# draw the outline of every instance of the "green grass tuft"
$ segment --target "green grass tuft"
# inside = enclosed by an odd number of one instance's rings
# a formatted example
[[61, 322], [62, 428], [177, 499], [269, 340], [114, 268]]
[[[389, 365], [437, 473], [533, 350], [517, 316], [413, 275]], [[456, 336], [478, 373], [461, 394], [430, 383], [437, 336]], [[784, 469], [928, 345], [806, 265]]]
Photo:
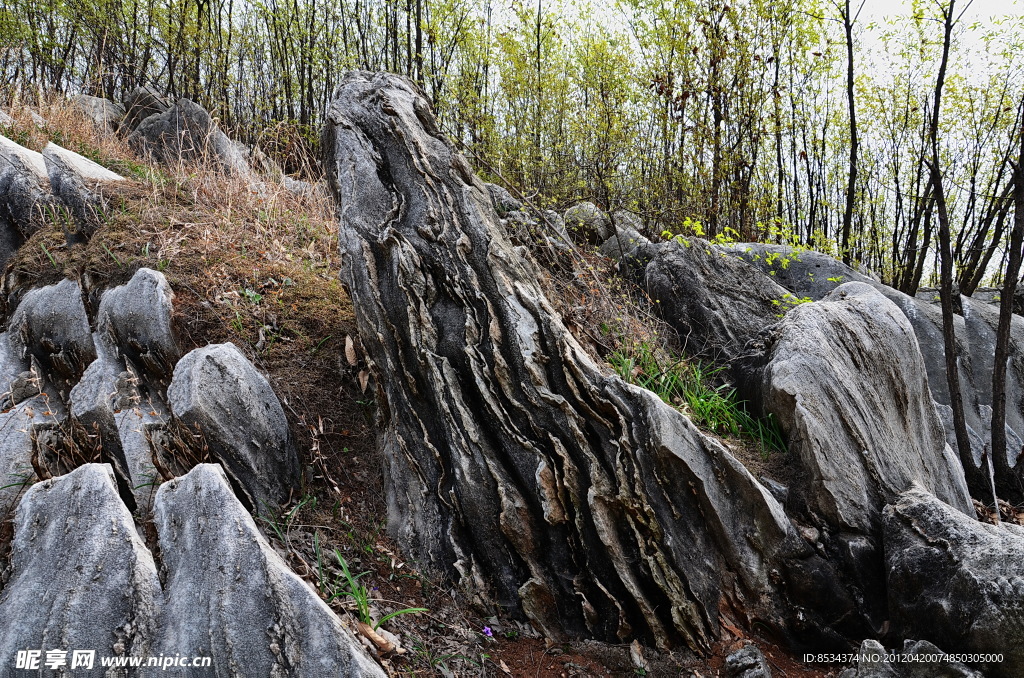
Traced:
[[698, 360], [669, 355], [659, 360], [658, 351], [649, 342], [639, 342], [613, 352], [606, 358], [618, 375], [627, 381], [652, 391], [664, 401], [687, 414], [699, 424], [719, 435], [750, 439], [758, 443], [764, 456], [773, 451], [785, 452], [786, 448], [779, 426], [773, 417], [759, 418], [751, 414], [747, 402], [739, 399], [735, 388], [715, 383], [722, 368], [717, 368]]

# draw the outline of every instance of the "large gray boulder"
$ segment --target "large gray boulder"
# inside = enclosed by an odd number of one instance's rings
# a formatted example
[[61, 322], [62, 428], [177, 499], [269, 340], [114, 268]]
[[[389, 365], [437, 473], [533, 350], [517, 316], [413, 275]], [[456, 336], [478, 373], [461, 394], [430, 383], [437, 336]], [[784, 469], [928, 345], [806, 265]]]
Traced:
[[882, 561], [881, 514], [883, 507], [915, 483], [927, 487], [966, 515], [974, 513], [962, 467], [948, 444], [930, 394], [926, 369], [910, 323], [891, 302], [865, 283], [846, 283], [818, 302], [798, 306], [762, 337], [759, 352], [745, 358], [736, 368], [746, 381], [746, 396], [776, 418], [784, 433], [797, 471], [789, 508], [820, 531], [822, 548], [845, 569], [851, 582], [860, 588], [863, 606], [880, 625], [884, 618], [884, 591], [876, 585]]
[[744, 363], [763, 408], [778, 419], [787, 437], [790, 453], [797, 456], [806, 475], [804, 493], [809, 508], [825, 518], [834, 529], [878, 535], [882, 508], [915, 483], [919, 483], [967, 515], [974, 512], [959, 461], [946, 444], [944, 432], [931, 399], [925, 365], [910, 323], [890, 301], [864, 283], [846, 283], [818, 302], [795, 307], [766, 337], [760, 354]]
[[746, 344], [763, 330], [778, 321], [789, 306], [791, 294], [742, 260], [718, 252], [702, 239], [691, 238], [650, 244], [635, 250], [626, 264], [632, 275], [642, 285], [656, 305], [659, 315], [674, 328], [687, 353], [730, 361], [742, 354]]
[[635, 228], [630, 226], [622, 226], [616, 225], [612, 236], [607, 239], [598, 250], [602, 255], [619, 261], [639, 247], [651, 242]]
[[743, 259], [801, 298], [808, 297], [814, 300], [821, 299], [841, 284], [852, 282], [876, 283], [873, 279], [856, 271], [847, 265], [831, 256], [812, 250], [765, 243], [737, 243], [714, 246], [717, 250]]
[[[164, 483], [157, 492], [155, 518], [165, 575], [165, 604], [153, 653], [212, 657], [211, 676], [275, 676], [300, 678], [383, 677], [385, 672], [366, 656], [351, 634], [307, 583], [294, 574], [263, 537], [246, 509], [238, 502], [220, 466], [203, 463], [182, 477]], [[160, 669], [142, 670], [141, 676], [164, 676]]]
[[78, 110], [100, 130], [109, 133], [116, 132], [125, 115], [125, 110], [124, 106], [104, 98], [82, 94], [71, 97], [71, 102]]
[[266, 379], [232, 343], [225, 343], [196, 349], [184, 356], [175, 367], [167, 398], [173, 415], [190, 429], [199, 428], [214, 458], [221, 462], [251, 508], [260, 512], [285, 504], [299, 477], [298, 459], [290, 435], [286, 417], [280, 403]]
[[577, 243], [597, 246], [603, 243], [614, 234], [611, 222], [607, 215], [591, 202], [582, 202], [566, 210], [564, 217], [565, 228]]
[[[109, 465], [88, 464], [63, 477], [36, 483], [25, 494], [18, 507], [14, 523], [10, 578], [0, 594], [0, 656], [5, 657], [3, 675], [14, 675], [13, 660], [19, 650], [49, 650], [67, 650], [70, 668], [73, 649], [94, 650], [98, 656], [150, 655], [160, 601], [160, 585], [154, 561], [137, 532], [131, 516], [120, 499]], [[75, 669], [73, 675], [98, 677], [112, 675], [96, 661], [92, 670]]]
[[80, 287], [76, 281], [65, 279], [57, 284], [31, 290], [25, 295], [10, 320], [9, 331], [16, 346], [37, 359], [48, 381], [60, 388], [65, 399], [69, 388], [80, 379], [88, 366], [96, 357], [92, 334]]
[[168, 164], [203, 162], [216, 166], [228, 174], [246, 177], [252, 175], [252, 170], [244, 152], [228, 138], [202, 106], [188, 99], [179, 98], [175, 104], [163, 112], [151, 116], [140, 122], [129, 138], [136, 146], [152, 154], [158, 161]]
[[128, 359], [149, 378], [163, 380], [171, 376], [174, 366], [182, 355], [172, 322], [174, 294], [163, 273], [147, 268], [140, 268], [127, 284], [116, 287], [104, 293], [97, 314], [96, 324], [98, 331], [104, 334], [124, 357]]
[[[971, 385], [976, 396], [982, 427], [981, 431], [987, 442], [991, 428], [991, 410], [993, 403], [992, 380], [999, 316], [999, 307], [968, 297], [961, 297], [962, 314], [973, 379]], [[1020, 458], [1024, 450], [1024, 373], [1024, 318], [1012, 314], [1010, 329], [1010, 358], [1007, 365], [1005, 391], [1005, 420], [1007, 444], [1007, 458], [1003, 463], [1004, 467], [1009, 467], [1014, 478], [1001, 479], [1007, 485], [1019, 492], [1024, 488], [1024, 464]]]
[[119, 477], [125, 480], [130, 496], [124, 498], [134, 506], [148, 511], [163, 468], [169, 473], [179, 470], [169, 459], [160, 458], [161, 442], [169, 439], [169, 413], [163, 399], [164, 386], [171, 376], [181, 352], [171, 322], [173, 293], [162, 273], [143, 268], [137, 271], [128, 283], [104, 292], [99, 306], [93, 338], [97, 357], [71, 391], [71, 415], [88, 434], [98, 436]]
[[495, 209], [501, 217], [511, 212], [522, 210], [523, 206], [522, 202], [511, 195], [508, 190], [501, 186], [491, 183], [487, 183], [486, 185]]
[[[915, 298], [880, 283], [825, 254], [778, 245], [742, 243], [719, 247], [719, 250], [743, 259], [770, 276], [797, 297], [819, 300], [840, 285], [852, 281], [861, 282], [871, 286], [895, 304], [911, 323], [921, 351], [927, 358], [925, 363], [932, 395], [937, 403], [947, 440], [953, 450], [958, 450], [953, 423], [950, 392], [947, 383], [941, 311], [932, 300]], [[999, 311], [984, 302], [961, 296], [956, 298], [954, 322], [958, 371], [971, 450], [959, 457], [968, 460], [967, 477], [974, 496], [989, 497], [987, 467], [983, 462], [983, 455], [990, 437], [991, 393], [995, 332]], [[1024, 323], [1016, 316], [1012, 325], [1011, 355], [1007, 381], [1007, 462], [996, 467], [996, 480], [999, 491], [1014, 500], [1020, 496], [1024, 462], [1018, 463], [1024, 441]]]
[[1024, 575], [1020, 572], [1024, 558], [1024, 528], [1006, 523], [996, 526], [978, 522], [943, 502], [924, 489], [914, 488], [904, 493], [884, 511], [884, 525], [886, 576], [891, 617], [897, 633], [927, 640], [952, 653], [1001, 654], [1002, 661], [982, 662], [975, 666], [987, 676], [1007, 678], [1024, 675]]
[[154, 88], [147, 86], [141, 86], [136, 88], [126, 96], [123, 105], [125, 112], [120, 128], [129, 132], [134, 131], [142, 121], [151, 116], [161, 114], [171, 108], [172, 102], [167, 98], [158, 93]]

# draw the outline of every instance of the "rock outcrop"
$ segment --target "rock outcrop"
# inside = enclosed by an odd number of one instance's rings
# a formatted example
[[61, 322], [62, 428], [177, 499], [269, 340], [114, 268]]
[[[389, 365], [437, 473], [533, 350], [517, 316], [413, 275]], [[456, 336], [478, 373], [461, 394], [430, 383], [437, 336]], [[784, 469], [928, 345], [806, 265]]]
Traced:
[[[936, 402], [950, 448], [957, 450], [949, 391], [945, 371], [941, 310], [936, 305], [904, 294], [854, 270], [826, 254], [783, 246], [752, 243], [743, 243], [718, 248], [722, 251], [741, 258], [770, 276], [797, 297], [818, 300], [840, 285], [849, 282], [861, 282], [872, 286], [896, 305], [910, 322], [921, 351], [927, 357], [926, 366], [932, 395]], [[958, 297], [954, 319], [959, 373], [971, 451], [960, 458], [974, 460], [965, 471], [975, 497], [990, 497], [987, 466], [982, 459], [989, 437], [992, 401], [991, 386], [995, 328], [998, 320], [998, 312], [988, 304], [965, 297]], [[1014, 317], [1007, 385], [1007, 460], [996, 462], [996, 483], [1001, 493], [1014, 501], [1024, 495], [1024, 461], [1018, 460], [1024, 449], [1024, 325], [1020, 317]]]
[[1001, 678], [1019, 676], [1024, 668], [1024, 576], [1020, 571], [1020, 563], [1024, 561], [1024, 528], [1014, 525], [988, 525], [969, 518], [921, 488], [914, 488], [904, 493], [884, 511], [887, 584], [891, 619], [903, 635], [927, 640], [949, 652], [1001, 655], [1001, 661], [981, 662], [978, 666], [986, 676]]
[[125, 116], [125, 107], [121, 105], [104, 98], [81, 94], [71, 98], [72, 104], [100, 130], [110, 133], [116, 132]]
[[501, 229], [487, 188], [438, 132], [427, 100], [415, 86], [398, 76], [348, 74], [328, 112], [328, 172], [340, 209], [343, 276], [357, 311], [361, 341], [377, 372], [378, 400], [386, 426], [381, 442], [387, 465], [389, 531], [425, 568], [455, 577], [482, 602], [519, 612], [549, 637], [643, 638], [666, 648], [681, 643], [705, 651], [718, 636], [721, 615], [739, 614], [803, 641], [837, 642], [836, 627], [861, 627], [862, 621], [829, 565], [800, 537], [774, 498], [718, 443], [700, 433], [687, 418], [648, 392], [609, 376], [589, 359], [549, 304], [527, 259], [519, 257]]
[[801, 485], [789, 507], [817, 527], [824, 548], [861, 590], [863, 609], [871, 611], [879, 625], [884, 621], [885, 597], [877, 585], [882, 570], [881, 515], [884, 506], [913, 485], [919, 483], [965, 514], [974, 513], [960, 461], [949, 447], [930, 395], [925, 365], [909, 322], [891, 302], [865, 283], [845, 283], [817, 303], [800, 305], [764, 335], [761, 351], [745, 358], [738, 371], [746, 375], [748, 396], [779, 421], [800, 472]]
[[[367, 656], [331, 610], [304, 581], [294, 574], [261, 535], [248, 511], [238, 502], [220, 466], [206, 464], [197, 466], [185, 476], [163, 484], [157, 494], [155, 516], [163, 566], [166, 571], [165, 602], [159, 621], [154, 653], [212, 657], [213, 675], [295, 676], [295, 678], [382, 677], [386, 674]], [[163, 675], [158, 669], [140, 675]]]
[[283, 505], [298, 482], [299, 471], [297, 457], [290, 437], [287, 420], [281, 405], [265, 377], [258, 372], [233, 344], [227, 343], [197, 349], [187, 354], [177, 364], [166, 396], [174, 417], [190, 428], [201, 433], [214, 458], [219, 460], [244, 494], [248, 504], [252, 509], [261, 511]]
[[[64, 476], [36, 484], [25, 493], [16, 513], [11, 577], [0, 591], [0, 649], [12, 662], [18, 651], [67, 651], [67, 666], [71, 668], [75, 650], [94, 650], [94, 665], [83, 675], [110, 675], [97, 658], [176, 656], [210, 661], [207, 666], [191, 669], [188, 675], [257, 675], [293, 678], [384, 677], [384, 672], [368, 656], [318, 595], [290, 569], [260, 534], [251, 516], [237, 499], [219, 465], [199, 465], [183, 477], [162, 485], [156, 498], [155, 525], [165, 582], [162, 586], [153, 557], [138, 534], [131, 515], [119, 497], [113, 474], [108, 465], [87, 464]], [[164, 675], [166, 668], [158, 665], [126, 670], [115, 675], [148, 677]]]
[[596, 246], [600, 245], [610, 238], [614, 233], [610, 219], [597, 206], [590, 202], [582, 202], [568, 209], [564, 215], [565, 226], [570, 235], [579, 243]]
[[129, 138], [135, 145], [161, 162], [173, 165], [183, 162], [204, 162], [217, 167], [229, 174], [247, 177], [253, 172], [242, 150], [226, 136], [204, 108], [189, 99], [179, 98], [176, 103], [163, 111], [146, 117], [134, 129]]
[[25, 148], [0, 135], [0, 267], [4, 264], [26, 239], [36, 232], [41, 225], [50, 201], [47, 169], [41, 154]]
[[121, 126], [121, 130], [129, 132], [134, 131], [142, 121], [152, 116], [166, 112], [172, 106], [172, 102], [157, 92], [154, 88], [147, 86], [138, 86], [125, 97], [123, 105], [125, 110], [125, 114]]
[[106, 207], [105, 192], [109, 184], [124, 181], [123, 177], [102, 167], [89, 159], [50, 143], [44, 148], [43, 155], [48, 173], [51, 192], [69, 214], [64, 220], [67, 243], [71, 245], [87, 241], [99, 225]]
[[[46, 650], [94, 650], [98, 656], [148, 655], [151, 651], [155, 620], [161, 603], [160, 586], [154, 561], [138, 534], [131, 515], [120, 499], [109, 465], [88, 464], [67, 475], [35, 484], [27, 492], [19, 504], [15, 520], [11, 578], [0, 593], [0, 653], [6, 658], [4, 675], [14, 675], [13, 662], [18, 650]], [[89, 675], [102, 675], [98, 663]], [[69, 668], [74, 656], [67, 655]]]
[[655, 303], [660, 316], [674, 328], [686, 353], [728, 361], [741, 355], [746, 344], [763, 330], [779, 320], [792, 303], [792, 295], [743, 261], [720, 253], [702, 239], [689, 238], [646, 245], [634, 251], [626, 267]]

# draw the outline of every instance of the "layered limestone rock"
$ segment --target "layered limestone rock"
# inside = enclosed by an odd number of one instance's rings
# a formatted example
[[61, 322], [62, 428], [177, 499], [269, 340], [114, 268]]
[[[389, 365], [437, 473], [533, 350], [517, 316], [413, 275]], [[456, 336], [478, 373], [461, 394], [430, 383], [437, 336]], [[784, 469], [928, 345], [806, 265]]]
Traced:
[[779, 421], [801, 480], [788, 507], [816, 527], [825, 551], [846, 572], [847, 580], [859, 588], [862, 609], [872, 614], [879, 629], [885, 618], [885, 592], [877, 586], [882, 564], [881, 513], [885, 505], [914, 484], [923, 485], [965, 514], [974, 513], [960, 461], [948, 445], [930, 394], [926, 369], [909, 322], [891, 302], [865, 283], [845, 283], [818, 302], [798, 306], [761, 338], [764, 346], [743, 361], [738, 370], [746, 375], [748, 396]]
[[394, 75], [348, 74], [328, 114], [328, 171], [339, 207], [343, 276], [357, 312], [361, 340], [377, 372], [378, 399], [386, 427], [381, 442], [387, 465], [389, 530], [423, 567], [458, 578], [483, 602], [518, 611], [549, 637], [643, 638], [665, 647], [683, 643], [704, 651], [718, 637], [722, 615], [741, 615], [743, 624], [759, 621], [787, 636], [836, 642], [836, 627], [860, 627], [860, 618], [832, 570], [797, 533], [774, 498], [718, 443], [701, 434], [687, 418], [649, 393], [609, 376], [594, 364], [558, 318], [528, 261], [519, 256], [503, 233], [489, 191], [439, 133], [425, 97], [414, 85]]
[[[202, 464], [184, 476], [163, 484], [156, 497], [155, 519], [163, 567], [166, 571], [163, 611], [159, 619], [154, 653], [212, 657], [213, 675], [284, 676], [299, 678], [384, 677], [384, 672], [370, 660], [352, 636], [310, 586], [293, 573], [261, 535], [249, 513], [236, 498], [220, 466]], [[158, 669], [140, 673], [144, 676], [164, 675]]]
[[[72, 665], [74, 649], [95, 651], [94, 666], [74, 672], [93, 676], [110, 675], [96, 657], [157, 657], [161, 655], [210, 659], [210, 666], [191, 670], [190, 675], [233, 676], [263, 675], [287, 678], [384, 677], [384, 672], [367, 655], [329, 607], [291, 570], [261, 535], [249, 513], [237, 499], [219, 465], [199, 465], [185, 476], [163, 484], [157, 494], [154, 523], [159, 540], [163, 586], [152, 555], [141, 539], [129, 511], [120, 499], [111, 467], [89, 463], [64, 476], [33, 484], [20, 502], [15, 519], [10, 578], [0, 591], [0, 651], [12, 661], [18, 651], [69, 651], [67, 667]], [[166, 667], [158, 666], [127, 670], [115, 675], [146, 677], [164, 675]]]
[[41, 154], [25, 148], [0, 135], [0, 265], [4, 264], [26, 239], [36, 232], [41, 225], [51, 199], [49, 193], [49, 180], [45, 163]]

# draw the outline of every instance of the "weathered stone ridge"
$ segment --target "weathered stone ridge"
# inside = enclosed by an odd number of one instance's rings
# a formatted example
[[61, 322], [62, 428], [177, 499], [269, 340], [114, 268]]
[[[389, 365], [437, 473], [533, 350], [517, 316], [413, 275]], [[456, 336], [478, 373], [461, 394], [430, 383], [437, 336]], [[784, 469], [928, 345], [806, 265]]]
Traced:
[[503, 234], [488, 191], [437, 131], [428, 104], [416, 87], [392, 75], [350, 74], [329, 112], [329, 173], [340, 209], [344, 278], [357, 310], [362, 342], [377, 369], [379, 394], [387, 425], [382, 440], [389, 479], [390, 531], [426, 566], [461, 578], [483, 600], [518, 609], [549, 637], [645, 638], [667, 647], [681, 642], [704, 650], [717, 638], [722, 604], [793, 636], [828, 635], [839, 618], [857, 627], [857, 615], [829, 566], [800, 538], [776, 501], [726, 450], [648, 392], [607, 376], [585, 353], [558, 318], [530, 271]]

